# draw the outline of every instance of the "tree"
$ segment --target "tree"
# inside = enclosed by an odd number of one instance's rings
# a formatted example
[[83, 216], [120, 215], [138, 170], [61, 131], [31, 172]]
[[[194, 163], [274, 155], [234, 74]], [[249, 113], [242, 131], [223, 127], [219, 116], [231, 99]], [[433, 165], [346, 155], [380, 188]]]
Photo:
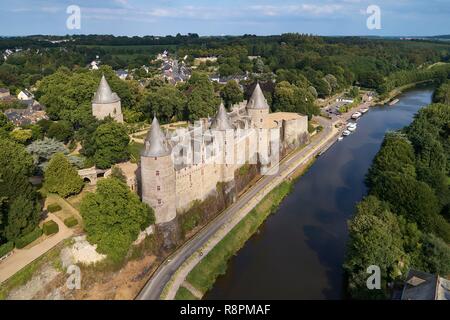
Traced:
[[434, 274], [447, 275], [450, 273], [450, 249], [447, 243], [446, 243], [441, 239], [432, 234], [426, 234], [424, 237], [424, 242], [422, 248], [423, 251], [422, 254], [427, 259], [423, 259], [423, 270]]
[[447, 81], [447, 82], [443, 84], [435, 90], [433, 98], [433, 101], [436, 102], [447, 104], [450, 104], [450, 81]]
[[94, 140], [95, 148], [94, 161], [97, 167], [103, 169], [109, 168], [114, 164], [128, 159], [129, 157], [128, 145], [130, 140], [125, 128], [123, 125], [113, 121], [111, 121], [99, 126], [94, 133]]
[[314, 98], [308, 89], [304, 88], [300, 88], [286, 81], [282, 81], [276, 85], [274, 94], [273, 105], [274, 109], [278, 111], [291, 112], [301, 113], [308, 116], [310, 120], [313, 115], [319, 114], [319, 109], [314, 104]]
[[57, 141], [54, 139], [50, 139], [45, 137], [43, 140], [37, 140], [33, 142], [27, 146], [27, 150], [32, 156], [34, 160], [35, 165], [39, 167], [42, 172], [48, 163], [52, 156], [57, 153], [61, 153], [68, 154], [69, 152], [62, 142]]
[[48, 165], [45, 170], [44, 179], [44, 186], [49, 192], [56, 193], [62, 197], [66, 198], [71, 195], [78, 194], [81, 190], [83, 186], [83, 181], [78, 174], [75, 168], [71, 164], [63, 153], [56, 153], [50, 160]]
[[47, 134], [49, 138], [53, 138], [59, 141], [66, 143], [73, 137], [74, 131], [71, 124], [67, 121], [60, 121], [56, 122], [53, 122], [49, 127]]
[[109, 178], [98, 181], [96, 192], [87, 194], [83, 199], [81, 203], [80, 212], [83, 218], [88, 241], [97, 245], [97, 250], [101, 253], [105, 254], [114, 261], [121, 261], [126, 255], [131, 245], [136, 239], [140, 231], [146, 228], [155, 221], [153, 210], [146, 204], [142, 202], [136, 194], [130, 191], [126, 184], [115, 178]]
[[14, 125], [7, 117], [4, 113], [0, 112], [0, 130], [7, 132], [9, 132], [13, 130], [14, 129]]
[[0, 239], [5, 238], [9, 241], [21, 236], [32, 230], [36, 227], [40, 214], [40, 204], [38, 195], [35, 189], [28, 180], [34, 170], [33, 160], [30, 154], [26, 151], [24, 146], [9, 140], [0, 138], [0, 170], [0, 183], [1, 215], [0, 220], [2, 223]]
[[187, 96], [187, 105], [188, 119], [192, 121], [197, 120], [201, 118], [214, 115], [216, 111], [219, 104], [219, 99], [215, 95], [213, 86], [206, 74], [198, 73], [193, 73], [190, 79], [188, 80], [187, 85], [188, 88], [186, 92]]
[[9, 241], [13, 241], [29, 233], [34, 230], [37, 225], [39, 221], [40, 206], [35, 197], [28, 197], [25, 195], [18, 195], [18, 197], [11, 201], [8, 212], [7, 217], [6, 226], [4, 232], [5, 238]]
[[10, 137], [17, 142], [22, 143], [20, 144], [25, 144], [31, 140], [32, 138], [32, 131], [28, 129], [16, 129], [10, 132]]
[[405, 174], [414, 177], [416, 176], [415, 167], [415, 155], [412, 145], [406, 136], [402, 134], [394, 132], [391, 132], [386, 134], [380, 150], [375, 157], [371, 167], [369, 169], [366, 180], [368, 187], [370, 188], [375, 184], [381, 173], [386, 172], [391, 172], [394, 174]]
[[[400, 267], [406, 256], [403, 247], [403, 241], [400, 227], [396, 217], [389, 209], [388, 204], [383, 202], [370, 195], [357, 205], [356, 213], [349, 224], [349, 237], [347, 257], [344, 268], [349, 278], [348, 283], [350, 293], [353, 298], [365, 299], [370, 298], [386, 298], [387, 283], [400, 277], [405, 268]], [[368, 276], [366, 270], [369, 265], [375, 265], [379, 266], [381, 270], [382, 284], [383, 291], [377, 290], [369, 290], [366, 285], [366, 281]]]
[[177, 88], [171, 85], [164, 85], [156, 88], [146, 95], [146, 97], [142, 100], [140, 108], [146, 116], [147, 118], [151, 118], [155, 115], [163, 122], [167, 123], [173, 120], [182, 120], [184, 116], [184, 111], [186, 104], [186, 98]]
[[221, 96], [227, 108], [231, 107], [231, 106], [244, 100], [243, 92], [242, 91], [239, 85], [236, 81], [232, 80], [231, 80], [226, 83], [221, 92]]

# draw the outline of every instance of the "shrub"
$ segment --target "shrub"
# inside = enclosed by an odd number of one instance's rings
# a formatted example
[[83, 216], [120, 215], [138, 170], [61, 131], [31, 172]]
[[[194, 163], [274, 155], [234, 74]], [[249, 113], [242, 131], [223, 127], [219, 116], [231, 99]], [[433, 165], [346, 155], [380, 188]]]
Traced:
[[4, 256], [13, 250], [14, 246], [14, 243], [12, 242], [8, 242], [0, 246], [0, 258]]
[[59, 230], [58, 224], [55, 221], [51, 220], [49, 221], [44, 223], [43, 226], [43, 232], [47, 235], [49, 235], [57, 233]]
[[38, 238], [42, 235], [42, 230], [38, 227], [33, 231], [16, 240], [15, 243], [16, 247], [20, 249], [23, 248]]
[[76, 226], [78, 224], [78, 220], [75, 217], [71, 216], [69, 217], [64, 220], [64, 224], [68, 227], [70, 228]]
[[47, 206], [47, 211], [51, 213], [57, 212], [61, 210], [62, 209], [60, 205], [56, 203], [53, 203]]

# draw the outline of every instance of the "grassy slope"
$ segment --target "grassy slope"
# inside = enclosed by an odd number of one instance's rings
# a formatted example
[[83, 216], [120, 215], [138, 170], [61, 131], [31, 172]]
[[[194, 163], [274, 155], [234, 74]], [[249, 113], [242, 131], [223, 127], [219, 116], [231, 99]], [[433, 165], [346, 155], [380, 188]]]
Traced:
[[284, 182], [271, 191], [251, 212], [232, 229], [230, 233], [226, 235], [188, 275], [187, 280], [195, 287], [204, 294], [212, 287], [215, 281], [218, 276], [225, 273], [228, 261], [245, 243], [258, 229], [259, 227], [270, 214], [274, 212], [285, 196], [288, 195], [292, 187], [292, 182]]

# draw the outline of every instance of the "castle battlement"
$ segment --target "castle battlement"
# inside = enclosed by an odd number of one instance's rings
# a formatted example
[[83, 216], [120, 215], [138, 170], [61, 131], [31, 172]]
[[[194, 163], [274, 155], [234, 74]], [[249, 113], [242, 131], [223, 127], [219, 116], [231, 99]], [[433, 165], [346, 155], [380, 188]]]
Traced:
[[308, 122], [306, 116], [293, 113], [270, 113], [270, 109], [258, 83], [251, 97], [245, 105], [241, 104], [233, 108], [229, 114], [222, 103], [219, 107], [216, 116], [211, 119], [202, 119], [188, 128], [180, 128], [170, 133], [164, 133], [155, 117], [145, 143], [145, 149], [142, 153], [140, 165], [142, 200], [154, 208], [157, 224], [171, 222], [178, 213], [189, 209], [193, 202], [197, 200], [202, 201], [215, 192], [218, 183], [234, 183], [235, 171], [245, 164], [259, 164], [263, 170], [278, 163], [282, 149], [303, 143], [308, 134]]

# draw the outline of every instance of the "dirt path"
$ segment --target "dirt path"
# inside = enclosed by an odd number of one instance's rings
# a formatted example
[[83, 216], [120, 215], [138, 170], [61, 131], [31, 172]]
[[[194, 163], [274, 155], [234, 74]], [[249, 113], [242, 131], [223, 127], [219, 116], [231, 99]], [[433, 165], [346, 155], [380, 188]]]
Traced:
[[73, 231], [65, 226], [63, 222], [58, 217], [49, 212], [47, 220], [53, 220], [59, 225], [59, 231], [58, 233], [47, 238], [41, 242], [29, 248], [19, 249], [14, 249], [13, 254], [1, 262], [0, 263], [0, 283], [8, 279], [17, 272], [54, 247], [59, 243], [73, 235]]

